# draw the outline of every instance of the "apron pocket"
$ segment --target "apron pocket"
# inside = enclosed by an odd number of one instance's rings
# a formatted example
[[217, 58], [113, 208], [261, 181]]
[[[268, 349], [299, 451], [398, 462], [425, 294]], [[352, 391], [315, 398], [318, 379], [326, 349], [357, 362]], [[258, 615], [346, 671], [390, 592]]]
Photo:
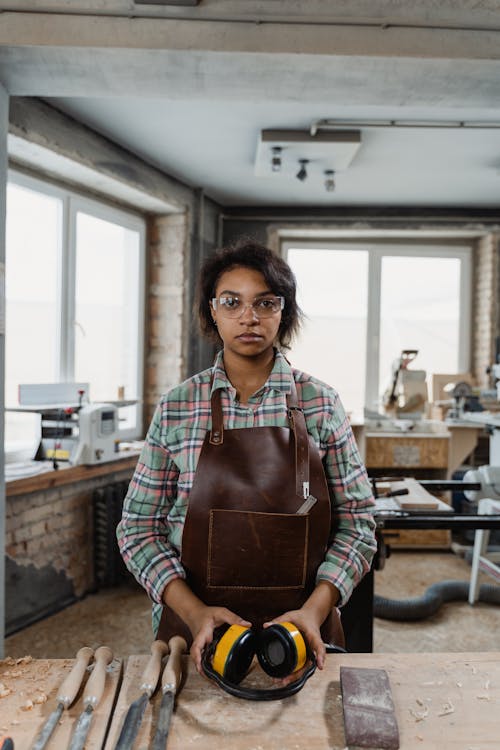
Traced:
[[273, 589], [298, 588], [305, 586], [306, 576], [308, 531], [308, 515], [279, 514], [232, 510], [212, 509], [210, 515], [207, 583], [208, 587]]

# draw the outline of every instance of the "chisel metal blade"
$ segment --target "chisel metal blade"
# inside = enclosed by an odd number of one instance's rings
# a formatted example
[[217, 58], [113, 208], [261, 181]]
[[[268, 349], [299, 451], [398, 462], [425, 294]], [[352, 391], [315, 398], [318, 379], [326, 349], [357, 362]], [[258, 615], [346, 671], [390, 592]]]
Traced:
[[128, 710], [117, 742], [115, 746], [115, 750], [125, 750], [132, 747], [136, 738], [149, 697], [147, 693], [143, 693], [141, 697], [132, 703]]
[[74, 729], [69, 747], [69, 750], [82, 750], [85, 744], [86, 739], [90, 726], [94, 711], [93, 707], [90, 703], [80, 715]]
[[45, 746], [60, 719], [64, 709], [64, 705], [60, 702], [56, 709], [51, 713], [32, 746], [32, 750], [42, 750]]
[[165, 750], [167, 740], [174, 706], [175, 696], [175, 690], [165, 692], [162, 698], [157, 726], [152, 746], [152, 750]]

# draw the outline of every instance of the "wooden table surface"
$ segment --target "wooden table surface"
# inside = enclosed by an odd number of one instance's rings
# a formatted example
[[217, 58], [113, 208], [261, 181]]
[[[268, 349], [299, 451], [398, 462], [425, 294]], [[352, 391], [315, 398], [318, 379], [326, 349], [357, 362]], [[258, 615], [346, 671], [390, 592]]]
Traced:
[[[19, 659], [5, 659], [0, 662], [0, 736], [11, 736], [16, 750], [28, 750], [48, 717], [57, 706], [56, 698], [60, 686], [74, 663], [74, 659], [33, 659], [26, 657]], [[85, 748], [89, 750], [100, 750], [103, 746], [115, 700], [120, 686], [122, 671], [122, 662], [114, 659], [108, 667], [104, 692], [92, 718]], [[47, 750], [64, 749], [68, 747], [74, 725], [83, 709], [82, 689], [71, 707], [63, 712], [47, 746]]]
[[[184, 660], [184, 677], [172, 721], [167, 750], [303, 750], [345, 750], [339, 679], [339, 666], [382, 668], [388, 672], [399, 727], [402, 750], [496, 750], [500, 747], [498, 718], [500, 711], [500, 653], [493, 653], [363, 654], [328, 655], [325, 670], [316, 672], [297, 695], [281, 701], [253, 702], [230, 697], [213, 683], [197, 675], [188, 656]], [[0, 699], [0, 729], [14, 738], [16, 750], [27, 750], [48, 715], [53, 710], [58, 687], [72, 664], [72, 660], [33, 660], [27, 663], [10, 664], [0, 661], [0, 682], [12, 691]], [[137, 686], [148, 655], [137, 655], [128, 658], [114, 712], [112, 706], [119, 685], [121, 664], [115, 661], [110, 665], [106, 692], [94, 718], [86, 750], [102, 749], [107, 726], [106, 750], [113, 750], [129, 704], [139, 696]], [[48, 750], [62, 750], [67, 748], [73, 725], [81, 710], [81, 698], [65, 713], [48, 746]], [[161, 698], [158, 691], [146, 709], [134, 750], [147, 750], [153, 737]], [[261, 678], [260, 668], [255, 668], [252, 679], [255, 686]], [[44, 703], [36, 703], [37, 696], [43, 693], [48, 698]], [[27, 701], [32, 701], [32, 708], [24, 710]]]
[[[389, 676], [400, 734], [401, 750], [483, 750], [500, 748], [499, 714], [500, 710], [500, 653], [432, 654], [364, 654], [328, 655], [325, 670], [315, 673], [297, 695], [281, 701], [253, 702], [234, 698], [197, 674], [190, 660], [185, 658], [185, 678], [178, 697], [169, 735], [168, 750], [202, 749], [209, 750], [345, 750], [343, 716], [339, 680], [339, 666], [384, 668]], [[137, 696], [137, 685], [147, 657], [138, 656], [129, 658], [105, 750], [113, 750], [127, 707]], [[158, 693], [146, 710], [134, 750], [145, 750], [151, 742], [157, 717], [160, 699]]]

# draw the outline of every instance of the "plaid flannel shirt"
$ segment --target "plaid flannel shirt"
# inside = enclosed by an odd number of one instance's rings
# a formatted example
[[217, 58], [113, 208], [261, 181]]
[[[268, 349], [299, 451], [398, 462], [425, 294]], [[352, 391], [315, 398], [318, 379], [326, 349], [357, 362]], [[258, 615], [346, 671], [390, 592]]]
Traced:
[[225, 374], [222, 352], [219, 352], [213, 367], [199, 373], [167, 392], [157, 406], [124, 503], [122, 519], [117, 528], [118, 543], [126, 565], [153, 600], [153, 631], [157, 631], [161, 614], [162, 594], [168, 583], [177, 577], [186, 578], [180, 559], [182, 533], [191, 488], [205, 435], [211, 426], [210, 401], [212, 371], [214, 375], [212, 389], [221, 389], [224, 424], [227, 430], [260, 426], [288, 426], [286, 396], [290, 391], [290, 376], [295, 378], [299, 403], [303, 408], [308, 431], [318, 447], [328, 483], [335, 528], [330, 537], [326, 555], [317, 572], [317, 579], [330, 581], [340, 592], [340, 606], [346, 602], [355, 586], [369, 569], [376, 547], [372, 491], [350, 425], [336, 391], [308, 374], [292, 369], [283, 355], [277, 351], [273, 368], [266, 383], [243, 405], [236, 400], [236, 392]]

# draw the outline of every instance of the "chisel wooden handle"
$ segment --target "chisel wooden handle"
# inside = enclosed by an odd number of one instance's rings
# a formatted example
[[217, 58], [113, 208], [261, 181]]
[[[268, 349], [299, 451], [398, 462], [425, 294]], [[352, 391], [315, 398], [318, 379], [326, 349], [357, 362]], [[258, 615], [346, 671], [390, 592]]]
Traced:
[[106, 646], [101, 646], [96, 650], [94, 655], [95, 663], [91, 674], [87, 682], [84, 693], [83, 702], [86, 707], [90, 705], [94, 707], [98, 704], [104, 691], [107, 665], [112, 661], [113, 657], [111, 649]]
[[57, 701], [62, 704], [66, 710], [73, 702], [79, 690], [85, 672], [90, 661], [94, 655], [94, 651], [89, 647], [83, 647], [76, 653], [76, 660], [70, 672], [61, 685], [57, 697]]
[[162, 657], [169, 652], [168, 646], [163, 640], [156, 640], [150, 645], [151, 657], [149, 659], [142, 675], [142, 681], [140, 687], [140, 692], [148, 694], [150, 698], [157, 686], [161, 670]]
[[180, 636], [173, 636], [168, 643], [170, 654], [162, 675], [162, 693], [170, 691], [175, 693], [179, 686], [182, 673], [182, 654], [187, 651], [187, 642]]

